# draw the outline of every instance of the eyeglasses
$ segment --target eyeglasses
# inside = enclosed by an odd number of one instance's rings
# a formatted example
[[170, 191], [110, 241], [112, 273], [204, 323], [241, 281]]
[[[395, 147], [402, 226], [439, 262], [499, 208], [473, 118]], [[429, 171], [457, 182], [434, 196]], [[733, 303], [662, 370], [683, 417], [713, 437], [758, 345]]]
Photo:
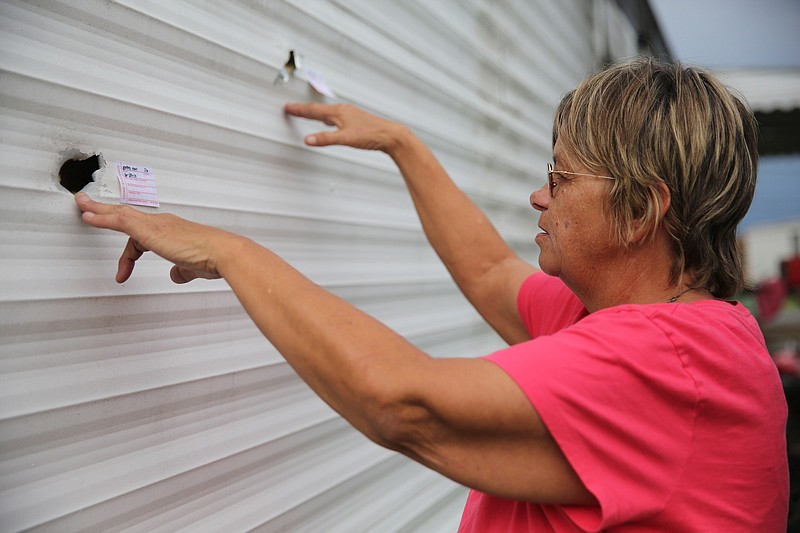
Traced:
[[[565, 175], [569, 175], [579, 177], [590, 177], [613, 180], [617, 178], [608, 176], [594, 175], [590, 174], [561, 171], [554, 171], [552, 163], [547, 163], [548, 185], [549, 191], [551, 198], [554, 197], [554, 189], [559, 185], [554, 178], [554, 174]], [[576, 178], [568, 178], [572, 180]]]

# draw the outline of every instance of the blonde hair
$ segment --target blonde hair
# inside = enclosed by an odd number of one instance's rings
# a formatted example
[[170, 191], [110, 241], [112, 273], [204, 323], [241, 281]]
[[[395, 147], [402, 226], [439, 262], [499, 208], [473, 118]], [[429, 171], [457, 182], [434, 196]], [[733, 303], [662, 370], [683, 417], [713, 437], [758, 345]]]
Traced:
[[[614, 176], [609, 199], [613, 237], [620, 246], [633, 247], [644, 229], [644, 238], [652, 238], [659, 227], [664, 227], [671, 238], [673, 257], [670, 282], [678, 283], [685, 272], [691, 272], [692, 288], [705, 288], [717, 297], [728, 298], [744, 286], [744, 274], [736, 237], [736, 227], [748, 210], [754, 194], [757, 169], [757, 125], [750, 110], [710, 73], [698, 68], [686, 68], [678, 63], [647, 58], [639, 58], [592, 75], [563, 98], [556, 113], [553, 131], [553, 144], [559, 139], [584, 167]], [[669, 209], [663, 217], [663, 183], [670, 192]]]

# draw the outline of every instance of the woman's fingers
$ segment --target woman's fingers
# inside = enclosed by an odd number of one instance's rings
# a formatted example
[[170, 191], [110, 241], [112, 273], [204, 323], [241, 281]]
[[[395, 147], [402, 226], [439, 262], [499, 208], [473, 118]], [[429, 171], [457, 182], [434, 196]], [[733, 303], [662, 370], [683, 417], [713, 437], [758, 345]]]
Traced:
[[284, 107], [285, 112], [290, 115], [308, 119], [321, 121], [328, 125], [337, 125], [333, 120], [333, 115], [337, 106], [315, 103], [287, 103]]
[[323, 131], [312, 134], [305, 137], [304, 142], [311, 146], [326, 146], [340, 144], [347, 144], [342, 141], [340, 133], [346, 126], [343, 122], [341, 116], [342, 106], [336, 105], [329, 105], [314, 103], [289, 103], [284, 106], [285, 113], [295, 116], [308, 119], [320, 121], [328, 125], [337, 127], [336, 131]]
[[120, 258], [118, 264], [118, 270], [116, 276], [116, 281], [121, 284], [129, 279], [133, 271], [136, 261], [142, 256], [144, 252], [148, 251], [132, 238], [129, 238]]
[[304, 118], [321, 121], [329, 125], [336, 126], [336, 130], [319, 132], [309, 135], [305, 139], [306, 144], [314, 146], [343, 145], [362, 149], [387, 151], [397, 134], [398, 125], [394, 123], [371, 114], [355, 106], [347, 104], [328, 105], [315, 103], [288, 103], [284, 108], [287, 114]]
[[96, 227], [130, 233], [126, 230], [131, 224], [131, 219], [136, 217], [139, 212], [127, 206], [106, 204], [94, 201], [86, 193], [78, 193], [75, 197], [76, 204], [83, 213], [82, 218], [87, 224]]
[[223, 244], [231, 239], [231, 235], [218, 229], [193, 223], [173, 215], [144, 213], [127, 206], [105, 204], [91, 200], [87, 195], [80, 193], [74, 198], [82, 213], [83, 220], [91, 226], [118, 231], [127, 234], [129, 237], [118, 262], [116, 281], [121, 283], [129, 279], [134, 269], [136, 261], [147, 251], [152, 251], [176, 265], [171, 272], [171, 278], [177, 283], [185, 283], [199, 277], [211, 279], [220, 277], [213, 256], [214, 248], [213, 244]]
[[[105, 204], [91, 200], [85, 193], [78, 193], [75, 197], [76, 203], [82, 212], [82, 219], [88, 224], [95, 227], [128, 233], [125, 227], [130, 225], [130, 219], [136, 216], [137, 211], [125, 206]], [[131, 236], [127, 242], [118, 263], [118, 270], [115, 278], [118, 283], [122, 283], [130, 278], [134, 268], [135, 263], [147, 249]]]
[[179, 284], [187, 283], [198, 278], [204, 278], [208, 279], [213, 277], [211, 276], [206, 276], [192, 270], [183, 268], [174, 264], [170, 272], [170, 277], [173, 282]]

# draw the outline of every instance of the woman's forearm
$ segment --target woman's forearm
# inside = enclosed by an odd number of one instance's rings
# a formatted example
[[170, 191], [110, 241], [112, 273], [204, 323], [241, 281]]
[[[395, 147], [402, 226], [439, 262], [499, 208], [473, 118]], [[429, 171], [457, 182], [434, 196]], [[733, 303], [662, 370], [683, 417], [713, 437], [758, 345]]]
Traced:
[[459, 285], [472, 286], [492, 266], [516, 255], [506, 243], [485, 214], [452, 180], [426, 145], [407, 128], [389, 153], [398, 166], [404, 178], [428, 239]]
[[528, 338], [516, 314], [516, 295], [521, 282], [536, 269], [522, 261], [508, 245], [485, 214], [453, 181], [439, 163], [429, 148], [409, 130], [403, 129], [388, 152], [401, 171], [428, 239], [463, 293], [491, 325], [510, 343]]
[[224, 259], [218, 265], [219, 273], [224, 277], [255, 324], [295, 370], [319, 396], [370, 438], [384, 444], [379, 423], [384, 411], [394, 403], [401, 403], [415, 372], [430, 358], [402, 337], [371, 317], [312, 282], [274, 253], [245, 238], [237, 237], [225, 244]]

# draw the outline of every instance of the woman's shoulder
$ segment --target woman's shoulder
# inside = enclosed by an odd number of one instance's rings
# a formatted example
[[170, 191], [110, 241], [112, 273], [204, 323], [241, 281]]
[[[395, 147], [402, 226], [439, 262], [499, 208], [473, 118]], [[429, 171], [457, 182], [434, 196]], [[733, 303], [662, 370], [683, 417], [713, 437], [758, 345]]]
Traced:
[[743, 333], [747, 332], [755, 337], [759, 342], [763, 343], [763, 339], [757, 322], [748, 309], [740, 302], [714, 299], [705, 299], [688, 303], [626, 304], [604, 309], [591, 314], [591, 317], [599, 322], [619, 321], [621, 317], [628, 317], [627, 322], [636, 322], [635, 318], [650, 322], [663, 328], [667, 331], [677, 328], [688, 328], [692, 330], [701, 330], [707, 333], [711, 328], [723, 329], [729, 332], [739, 330]]
[[624, 305], [592, 313], [576, 327], [591, 327], [597, 334], [605, 337], [612, 336], [628, 348], [637, 346], [643, 350], [653, 350], [657, 347], [662, 354], [666, 349], [675, 354], [691, 375], [704, 374], [708, 376], [727, 376], [732, 379], [750, 379], [760, 374], [764, 379], [773, 380], [775, 369], [758, 323], [746, 307], [739, 302], [708, 299], [684, 304], [676, 303], [641, 305]]

